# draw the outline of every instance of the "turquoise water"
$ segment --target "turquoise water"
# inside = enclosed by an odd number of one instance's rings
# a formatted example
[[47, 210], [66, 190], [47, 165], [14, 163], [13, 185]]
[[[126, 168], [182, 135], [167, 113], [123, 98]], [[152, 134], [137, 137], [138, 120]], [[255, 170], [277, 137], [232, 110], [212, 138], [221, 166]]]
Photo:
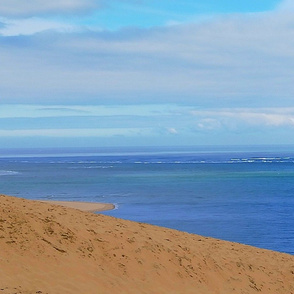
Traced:
[[116, 203], [117, 209], [104, 213], [117, 217], [150, 223], [189, 232], [247, 244], [255, 246], [294, 254], [294, 152], [289, 151], [215, 150], [167, 149], [148, 149], [143, 150], [96, 149], [72, 150], [1, 150], [0, 155], [0, 175], [1, 193], [32, 199], [72, 200]]

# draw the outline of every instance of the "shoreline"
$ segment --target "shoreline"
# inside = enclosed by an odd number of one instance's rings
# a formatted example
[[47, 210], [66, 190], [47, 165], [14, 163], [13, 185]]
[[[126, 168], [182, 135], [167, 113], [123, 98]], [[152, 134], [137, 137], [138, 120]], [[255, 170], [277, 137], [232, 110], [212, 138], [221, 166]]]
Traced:
[[99, 212], [111, 210], [115, 209], [115, 205], [110, 203], [87, 202], [75, 201], [60, 201], [42, 200], [37, 200], [37, 201], [49, 204], [62, 206], [65, 207], [77, 209], [82, 211], [93, 212]]

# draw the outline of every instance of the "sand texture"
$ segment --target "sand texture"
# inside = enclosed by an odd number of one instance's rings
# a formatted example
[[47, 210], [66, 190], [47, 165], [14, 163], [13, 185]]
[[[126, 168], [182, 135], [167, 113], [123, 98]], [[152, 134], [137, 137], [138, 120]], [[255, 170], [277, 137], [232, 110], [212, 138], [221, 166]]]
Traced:
[[68, 207], [78, 209], [83, 211], [94, 212], [110, 210], [114, 209], [115, 207], [113, 204], [103, 203], [82, 202], [64, 201], [46, 201], [42, 200], [42, 202], [52, 204]]
[[122, 293], [135, 294], [145, 293], [151, 294], [174, 293], [178, 294], [193, 293], [197, 294], [232, 293], [240, 294], [244, 293], [289, 294], [294, 293], [294, 256], [204, 237], [140, 223], [122, 220], [46, 203], [4, 196], [0, 196], [0, 294], [14, 293], [21, 294], [41, 293], [56, 294], [110, 294]]

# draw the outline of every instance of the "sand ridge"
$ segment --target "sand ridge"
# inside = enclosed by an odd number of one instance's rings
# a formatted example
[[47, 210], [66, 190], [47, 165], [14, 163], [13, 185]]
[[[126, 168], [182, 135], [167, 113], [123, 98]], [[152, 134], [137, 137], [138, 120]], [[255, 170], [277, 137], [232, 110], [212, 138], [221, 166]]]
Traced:
[[165, 293], [225, 294], [236, 293], [277, 293], [294, 294], [294, 257], [289, 255], [177, 231], [149, 225], [81, 211], [76, 209], [0, 195], [0, 293], [11, 294], [46, 293], [50, 294], [71, 293], [103, 294], [108, 293], [152, 293], [156, 294]]

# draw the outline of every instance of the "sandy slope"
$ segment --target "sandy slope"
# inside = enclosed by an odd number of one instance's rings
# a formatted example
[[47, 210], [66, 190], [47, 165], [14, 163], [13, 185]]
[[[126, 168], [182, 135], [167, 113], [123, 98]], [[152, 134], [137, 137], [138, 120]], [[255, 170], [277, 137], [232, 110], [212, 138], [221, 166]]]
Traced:
[[95, 212], [102, 211], [111, 210], [115, 208], [115, 205], [106, 203], [101, 203], [85, 202], [65, 201], [49, 201], [39, 200], [42, 202], [52, 204], [59, 205], [67, 207], [74, 208], [85, 211], [91, 212]]
[[61, 294], [66, 293], [75, 294], [126, 293], [130, 294], [147, 293], [193, 293], [198, 294], [207, 293], [268, 293], [282, 293], [289, 294], [294, 293], [294, 256], [259, 249], [248, 246], [203, 237], [149, 225], [127, 221], [39, 202], [4, 196], [0, 196], [0, 293], [52, 293]]

